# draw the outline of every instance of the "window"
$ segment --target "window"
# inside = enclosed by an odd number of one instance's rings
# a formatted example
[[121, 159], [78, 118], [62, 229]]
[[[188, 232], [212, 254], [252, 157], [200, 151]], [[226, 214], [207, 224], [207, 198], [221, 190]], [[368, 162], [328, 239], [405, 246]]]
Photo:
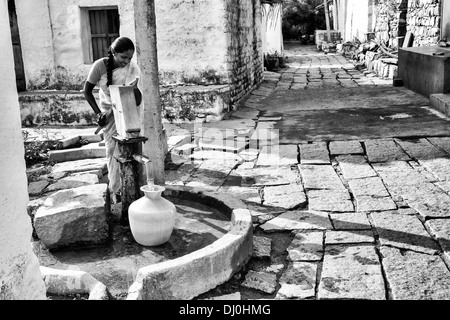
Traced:
[[119, 37], [120, 19], [118, 9], [117, 7], [91, 7], [87, 8], [81, 8], [82, 20], [84, 23], [83, 33], [84, 43], [84, 51], [85, 63], [91, 63], [99, 58], [106, 57], [108, 49], [112, 42]]

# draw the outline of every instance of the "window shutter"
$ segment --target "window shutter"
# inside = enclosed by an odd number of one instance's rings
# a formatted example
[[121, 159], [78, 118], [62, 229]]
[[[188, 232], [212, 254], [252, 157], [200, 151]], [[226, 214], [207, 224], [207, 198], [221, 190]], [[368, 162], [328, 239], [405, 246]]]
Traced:
[[92, 48], [94, 61], [107, 56], [107, 52], [109, 47], [114, 40], [119, 37], [119, 29], [120, 23], [118, 9], [108, 9], [106, 10], [89, 10], [89, 19], [91, 30]]

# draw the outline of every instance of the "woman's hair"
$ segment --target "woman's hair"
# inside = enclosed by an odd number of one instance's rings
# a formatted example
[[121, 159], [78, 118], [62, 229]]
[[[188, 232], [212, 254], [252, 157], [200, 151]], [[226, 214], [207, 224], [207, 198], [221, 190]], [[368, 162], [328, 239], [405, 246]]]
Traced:
[[106, 66], [107, 66], [107, 86], [111, 85], [112, 83], [112, 73], [114, 69], [114, 62], [113, 51], [116, 53], [121, 53], [125, 52], [129, 50], [135, 50], [135, 47], [133, 43], [129, 38], [125, 37], [119, 37], [112, 43], [108, 50], [108, 58]]

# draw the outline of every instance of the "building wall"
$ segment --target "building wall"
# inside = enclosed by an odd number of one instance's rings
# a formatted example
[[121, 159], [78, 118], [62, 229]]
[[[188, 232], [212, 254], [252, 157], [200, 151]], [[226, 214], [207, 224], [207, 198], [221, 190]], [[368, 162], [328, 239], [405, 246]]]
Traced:
[[369, 21], [369, 0], [347, 0], [346, 11], [345, 28], [344, 37], [344, 41], [352, 41], [356, 38], [362, 42], [366, 40], [366, 36], [367, 32], [371, 31], [371, 27]]
[[263, 70], [263, 63], [261, 33], [261, 9], [259, 0], [225, 0], [226, 21], [227, 25], [225, 31], [227, 35], [227, 66], [230, 85], [230, 89], [231, 105], [235, 104], [243, 98], [255, 85], [261, 81]]
[[415, 1], [409, 0], [407, 12], [407, 30], [414, 34], [414, 46], [427, 46], [437, 44], [440, 38], [441, 18], [441, 8], [443, 0], [425, 0]]
[[229, 82], [227, 71], [227, 40], [225, 3], [221, 0], [203, 0], [191, 1], [169, 0], [156, 1], [156, 16], [159, 66], [161, 84], [189, 83], [194, 84], [221, 84]]
[[[261, 17], [260, 2], [256, 0], [202, 0], [192, 1], [170, 0], [156, 0], [156, 19], [160, 83], [162, 86], [189, 85], [230, 85], [231, 95], [231, 104], [237, 103], [261, 78], [263, 65], [261, 49]], [[19, 29], [21, 37], [28, 90], [81, 90], [91, 65], [87, 58], [89, 45], [83, 36], [87, 31], [87, 14], [83, 14], [83, 7], [117, 6], [120, 14], [120, 34], [135, 40], [135, 24], [133, 2], [125, 0], [16, 0]]]
[[83, 27], [87, 22], [83, 20], [83, 16], [80, 7], [106, 6], [117, 6], [119, 10], [121, 23], [120, 28], [121, 35], [129, 36], [134, 41], [134, 13], [132, 3], [122, 0], [34, 0], [16, 0], [16, 7], [22, 47], [22, 51], [27, 82], [27, 89], [31, 90], [40, 89], [81, 89], [90, 67], [91, 63], [85, 63], [85, 49], [88, 44], [82, 39]]
[[426, 46], [435, 44], [439, 41], [441, 26], [441, 8], [442, 0], [436, 0], [432, 1], [424, 0], [415, 1], [409, 0], [380, 0], [376, 12], [377, 17], [376, 36], [379, 40], [391, 47], [396, 48], [403, 43], [403, 38], [408, 31], [414, 35], [414, 41], [413, 46]]
[[448, 1], [443, 1], [442, 4], [442, 19], [441, 17], [442, 23], [441, 32], [442, 38], [446, 38], [448, 42], [450, 39], [450, 2]]
[[12, 48], [7, 5], [7, 0], [2, 0], [0, 4], [0, 58], [2, 62], [2, 77], [0, 77], [0, 101], [2, 101], [2, 115], [0, 119], [0, 147], [2, 151], [2, 156], [0, 162], [0, 284], [0, 300], [19, 300], [46, 299], [46, 289], [40, 273], [38, 260], [31, 248], [31, 239], [32, 231], [31, 222], [27, 212], [28, 199], [26, 169], [24, 157], [24, 147], [21, 130], [20, 112], [15, 80], [14, 61]]
[[267, 4], [263, 4], [262, 13], [262, 26], [261, 24], [262, 32], [262, 49], [264, 54], [273, 54], [276, 52], [281, 55], [283, 48], [282, 21], [282, 4], [277, 4], [271, 5]]

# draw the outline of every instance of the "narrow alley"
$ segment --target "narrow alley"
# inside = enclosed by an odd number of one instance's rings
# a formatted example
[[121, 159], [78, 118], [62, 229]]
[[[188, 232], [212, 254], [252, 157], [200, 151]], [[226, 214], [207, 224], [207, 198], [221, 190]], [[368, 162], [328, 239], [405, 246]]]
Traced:
[[[430, 108], [428, 99], [403, 87], [395, 88], [390, 80], [383, 80], [367, 72], [357, 70], [353, 64], [341, 55], [319, 53], [313, 46], [301, 46], [287, 43], [288, 68], [276, 73], [268, 73], [263, 84], [253, 94], [243, 109], [236, 111], [229, 121], [247, 118], [258, 113], [255, 133], [269, 128], [268, 143], [260, 148], [257, 160], [232, 169], [219, 189], [233, 193], [244, 201], [252, 212], [254, 223], [254, 255], [246, 269], [227, 284], [205, 295], [231, 294], [235, 299], [355, 299], [396, 300], [449, 299], [450, 273], [450, 215], [449, 206], [450, 148], [449, 119]], [[197, 168], [197, 180], [202, 169], [205, 162]]]

